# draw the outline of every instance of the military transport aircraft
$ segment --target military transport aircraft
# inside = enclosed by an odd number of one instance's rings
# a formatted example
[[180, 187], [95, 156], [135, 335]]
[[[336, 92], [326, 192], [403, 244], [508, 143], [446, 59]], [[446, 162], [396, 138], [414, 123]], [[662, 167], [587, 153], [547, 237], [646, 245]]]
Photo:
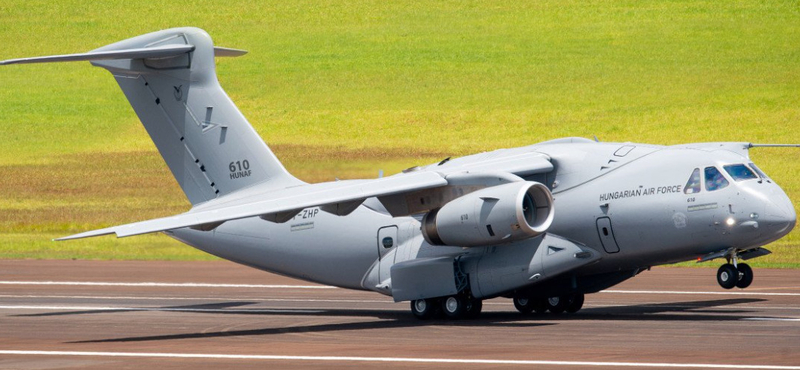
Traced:
[[396, 175], [374, 179], [307, 184], [290, 175], [220, 87], [215, 72], [215, 57], [240, 56], [244, 51], [213, 46], [210, 36], [198, 28], [176, 28], [142, 35], [81, 54], [7, 60], [0, 64], [87, 61], [112, 73], [193, 207], [184, 214], [86, 232], [58, 239], [63, 240], [114, 234], [118, 237], [160, 232], [221, 258], [271, 272], [338, 287], [373, 291], [410, 303], [412, 314], [423, 319], [443, 315], [449, 318], [473, 317], [480, 313], [483, 299], [508, 296], [521, 313], [576, 312], [582, 307], [584, 295], [606, 289], [654, 266], [682, 261], [724, 258], [728, 262], [720, 267], [716, 277], [722, 288], [746, 288], [753, 281], [753, 270], [741, 261], [771, 253], [762, 247], [788, 234], [797, 222], [794, 207], [782, 189], [749, 159], [748, 150], [759, 145], [743, 142], [711, 143], [664, 146], [628, 143], [603, 143], [580, 138], [564, 138], [518, 148], [497, 150], [410, 168]]

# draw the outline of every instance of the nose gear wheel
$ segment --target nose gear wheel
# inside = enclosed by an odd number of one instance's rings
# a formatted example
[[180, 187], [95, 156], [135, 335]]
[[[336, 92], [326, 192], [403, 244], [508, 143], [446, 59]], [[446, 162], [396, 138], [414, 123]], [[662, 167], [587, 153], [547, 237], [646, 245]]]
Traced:
[[725, 289], [731, 289], [735, 287], [739, 280], [739, 271], [731, 264], [724, 264], [718, 269], [717, 274], [717, 281], [720, 286]]

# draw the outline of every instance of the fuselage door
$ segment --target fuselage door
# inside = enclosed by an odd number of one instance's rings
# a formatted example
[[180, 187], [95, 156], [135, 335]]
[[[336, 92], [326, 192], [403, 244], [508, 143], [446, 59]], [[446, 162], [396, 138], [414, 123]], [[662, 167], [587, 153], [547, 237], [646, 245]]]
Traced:
[[399, 242], [398, 239], [398, 226], [387, 226], [379, 229], [377, 237], [377, 243], [379, 263], [379, 270], [380, 282], [382, 283], [390, 278], [390, 269], [394, 262], [394, 259]]
[[613, 231], [611, 224], [610, 218], [606, 217], [602, 217], [597, 219], [596, 224], [599, 236], [604, 249], [608, 253], [616, 253], [620, 251], [619, 247], [614, 236]]

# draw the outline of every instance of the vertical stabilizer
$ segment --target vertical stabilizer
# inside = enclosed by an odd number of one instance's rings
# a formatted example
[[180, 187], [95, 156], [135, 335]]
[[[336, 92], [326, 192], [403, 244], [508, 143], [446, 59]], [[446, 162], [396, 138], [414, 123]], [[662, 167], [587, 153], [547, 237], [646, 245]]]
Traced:
[[[106, 46], [85, 54], [68, 56], [76, 60], [91, 60], [93, 65], [107, 69], [112, 73], [171, 171], [192, 204], [201, 203], [258, 184], [266, 184], [270, 187], [280, 188], [303, 183], [288, 173], [219, 85], [215, 71], [215, 49], [209, 35], [199, 28], [175, 28], [139, 36]], [[243, 53], [232, 49], [219, 48], [221, 56], [234, 56]], [[99, 55], [112, 56], [100, 59]]]

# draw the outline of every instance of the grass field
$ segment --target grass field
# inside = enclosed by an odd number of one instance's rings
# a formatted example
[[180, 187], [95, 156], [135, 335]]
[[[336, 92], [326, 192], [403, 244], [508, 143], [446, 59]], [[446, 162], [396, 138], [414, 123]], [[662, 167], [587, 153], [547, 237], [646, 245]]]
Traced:
[[[596, 136], [605, 141], [628, 141], [667, 144], [706, 141], [800, 142], [800, 1], [445, 1], [441, 2], [387, 1], [252, 1], [222, 2], [180, 1], [157, 3], [134, 0], [101, 2], [66, 0], [54, 2], [0, 0], [0, 58], [82, 52], [139, 34], [165, 28], [190, 25], [206, 29], [219, 45], [249, 50], [247, 57], [218, 60], [220, 83], [292, 173], [307, 181], [377, 176], [379, 169], [391, 174], [409, 166], [496, 148], [525, 145], [562, 136]], [[0, 258], [201, 259], [211, 258], [160, 235], [124, 239], [100, 238], [64, 243], [50, 243], [52, 237], [186, 211], [188, 204], [109, 73], [84, 63], [0, 67], [0, 185]], [[754, 160], [800, 204], [800, 150], [760, 149], [752, 152]], [[756, 261], [757, 266], [800, 267], [800, 232], [796, 231], [771, 247], [776, 253]]]

